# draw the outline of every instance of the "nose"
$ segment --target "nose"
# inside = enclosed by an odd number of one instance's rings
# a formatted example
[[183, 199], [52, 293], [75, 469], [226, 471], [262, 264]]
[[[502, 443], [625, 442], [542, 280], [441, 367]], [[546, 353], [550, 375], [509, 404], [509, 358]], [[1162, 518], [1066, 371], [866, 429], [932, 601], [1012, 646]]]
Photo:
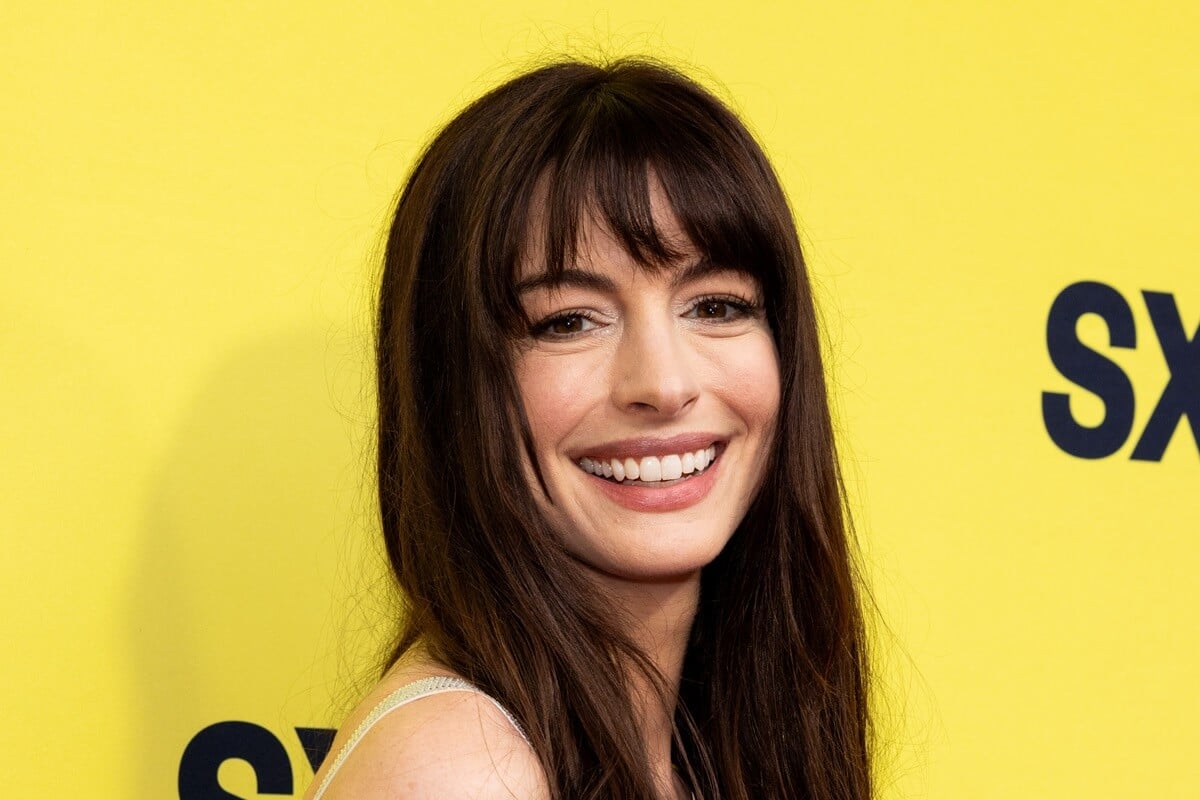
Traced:
[[676, 416], [691, 406], [699, 395], [700, 381], [689, 357], [689, 350], [683, 334], [669, 322], [656, 323], [648, 321], [629, 325], [624, 330], [615, 358], [612, 394], [614, 403], [624, 411], [667, 418]]

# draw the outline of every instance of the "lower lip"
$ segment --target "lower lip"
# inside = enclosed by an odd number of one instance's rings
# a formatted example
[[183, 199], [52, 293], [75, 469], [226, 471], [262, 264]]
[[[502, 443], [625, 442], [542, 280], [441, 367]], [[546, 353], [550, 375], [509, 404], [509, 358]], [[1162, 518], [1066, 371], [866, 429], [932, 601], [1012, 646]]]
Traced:
[[645, 512], [666, 512], [682, 509], [697, 504], [707, 496], [715, 482], [715, 474], [723, 459], [719, 456], [700, 474], [665, 487], [641, 486], [615, 482], [581, 471], [583, 475], [595, 482], [600, 490], [616, 503], [631, 510]]

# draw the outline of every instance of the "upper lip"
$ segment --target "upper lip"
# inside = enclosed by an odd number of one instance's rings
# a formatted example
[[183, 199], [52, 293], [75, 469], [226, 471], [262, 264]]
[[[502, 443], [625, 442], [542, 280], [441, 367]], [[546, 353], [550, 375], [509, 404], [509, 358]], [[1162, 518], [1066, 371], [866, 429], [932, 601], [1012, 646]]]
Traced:
[[580, 449], [575, 456], [576, 459], [584, 457], [596, 459], [655, 456], [693, 452], [723, 441], [723, 437], [719, 434], [704, 432], [695, 432], [666, 437], [643, 436], [610, 442]]

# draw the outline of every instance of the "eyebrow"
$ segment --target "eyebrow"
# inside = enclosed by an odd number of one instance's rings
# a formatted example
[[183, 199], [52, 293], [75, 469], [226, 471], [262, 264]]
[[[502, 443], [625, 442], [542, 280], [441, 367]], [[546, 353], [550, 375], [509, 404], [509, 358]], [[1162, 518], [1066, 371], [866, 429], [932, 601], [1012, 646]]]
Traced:
[[516, 286], [516, 292], [519, 296], [538, 289], [565, 286], [571, 286], [611, 293], [616, 291], [615, 283], [607, 277], [595, 272], [573, 268], [566, 268], [557, 276], [552, 276], [548, 271], [519, 281]]
[[[516, 292], [519, 296], [538, 289], [569, 286], [611, 293], [616, 293], [616, 285], [610, 278], [592, 271], [575, 268], [565, 268], [557, 278], [546, 272], [519, 281], [516, 286]], [[717, 263], [706, 257], [703, 257], [676, 272], [670, 283], [673, 289], [710, 275], [728, 272], [751, 275], [748, 270], [732, 267]]]

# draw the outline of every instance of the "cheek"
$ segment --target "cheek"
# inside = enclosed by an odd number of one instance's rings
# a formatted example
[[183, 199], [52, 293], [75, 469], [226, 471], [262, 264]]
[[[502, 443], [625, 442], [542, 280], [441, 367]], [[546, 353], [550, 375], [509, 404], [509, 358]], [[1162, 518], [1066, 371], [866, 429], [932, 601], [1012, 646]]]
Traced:
[[573, 430], [594, 402], [588, 389], [597, 385], [593, 370], [586, 359], [550, 356], [533, 352], [519, 360], [517, 366], [517, 381], [536, 449], [540, 452], [552, 448]]
[[729, 405], [748, 426], [751, 434], [768, 434], [774, 427], [779, 407], [781, 391], [778, 358], [771, 335], [765, 334], [738, 341], [721, 354], [717, 374], [722, 393]]
[[768, 337], [765, 342], [758, 343], [756, 347], [744, 349], [740, 358], [733, 361], [725, 376], [728, 381], [727, 402], [732, 411], [745, 427], [747, 449], [744, 455], [747, 467], [744, 499], [747, 505], [762, 485], [775, 445], [781, 394], [779, 363], [773, 341]]

